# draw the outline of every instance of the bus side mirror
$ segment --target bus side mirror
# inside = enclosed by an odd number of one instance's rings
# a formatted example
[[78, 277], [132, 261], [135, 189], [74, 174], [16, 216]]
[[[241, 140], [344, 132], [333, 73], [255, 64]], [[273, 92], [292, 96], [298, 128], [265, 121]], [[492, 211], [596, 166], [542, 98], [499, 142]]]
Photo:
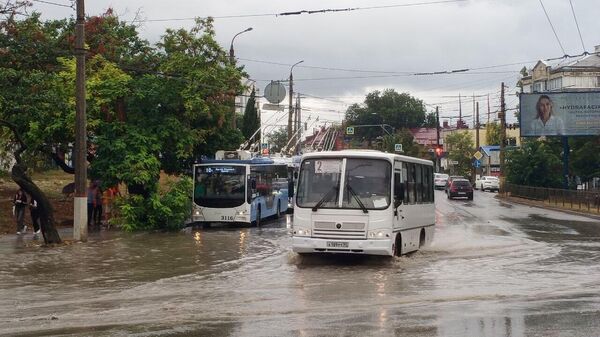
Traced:
[[293, 172], [293, 176], [295, 180], [298, 179], [298, 172]]
[[251, 189], [254, 190], [256, 189], [257, 185], [256, 180], [252, 179], [251, 182]]

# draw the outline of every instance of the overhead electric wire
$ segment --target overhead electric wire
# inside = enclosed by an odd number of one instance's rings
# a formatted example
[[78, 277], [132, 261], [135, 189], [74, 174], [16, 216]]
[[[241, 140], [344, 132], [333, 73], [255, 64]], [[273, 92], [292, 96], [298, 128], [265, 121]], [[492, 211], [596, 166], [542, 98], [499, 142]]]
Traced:
[[32, 0], [30, 1], [35, 2], [47, 4], [56, 6], [69, 8], [74, 9], [75, 9], [75, 6], [73, 1], [71, 1], [71, 5], [68, 5], [60, 3], [50, 1], [42, 0]]
[[[292, 16], [306, 14], [320, 14], [329, 13], [348, 12], [365, 10], [382, 9], [423, 6], [443, 4], [451, 3], [466, 2], [470, 0], [444, 0], [440, 1], [420, 2], [402, 4], [363, 7], [343, 8], [322, 9], [312, 10], [300, 10], [275, 13], [240, 14], [236, 15], [210, 16], [202, 17], [199, 19], [205, 19], [209, 17], [215, 19], [249, 18], [252, 17], [269, 17]], [[133, 20], [130, 22], [154, 22], [177, 21], [183, 21], [196, 20], [196, 17], [187, 17], [183, 18], [150, 19], [137, 20]]]
[[581, 32], [574, 9], [573, 5], [572, 0], [569, 0], [574, 20], [575, 21], [579, 36], [582, 45], [583, 51], [584, 52], [586, 52], [585, 44], [584, 43]]
[[542, 0], [539, 0], [540, 3], [542, 7], [546, 17], [550, 25], [558, 43], [564, 55], [567, 55], [559, 38], [556, 32], [555, 28], [550, 19]]

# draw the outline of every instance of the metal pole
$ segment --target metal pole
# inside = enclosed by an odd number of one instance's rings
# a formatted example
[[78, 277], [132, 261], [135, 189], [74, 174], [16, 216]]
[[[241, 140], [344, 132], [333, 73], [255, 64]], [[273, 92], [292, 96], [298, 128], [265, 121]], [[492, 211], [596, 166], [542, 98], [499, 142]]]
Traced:
[[435, 150], [436, 156], [436, 172], [440, 172], [440, 161], [441, 159], [437, 152], [437, 150], [440, 146], [440, 132], [439, 113], [439, 108], [440, 107], [436, 106], [436, 152]]
[[570, 150], [568, 142], [568, 137], [563, 135], [562, 139], [563, 149], [563, 189], [569, 189], [569, 180], [568, 182], [569, 174], [569, 152]]
[[77, 8], [75, 53], [76, 55], [76, 107], [75, 130], [75, 154], [74, 158], [75, 174], [74, 218], [74, 223], [73, 236], [75, 241], [87, 241], [88, 232], [87, 231], [87, 191], [86, 187], [87, 179], [87, 155], [86, 132], [86, 101], [85, 97], [86, 93], [85, 78], [85, 51], [84, 47], [85, 35], [85, 19], [84, 0], [77, 0], [76, 4]]
[[289, 106], [288, 111], [289, 109], [288, 122], [287, 130], [288, 138], [288, 143], [292, 138], [293, 134], [292, 129], [292, 117], [294, 109], [293, 106], [293, 68], [297, 65], [305, 61], [302, 60], [298, 62], [291, 66], [290, 70], [289, 81]]
[[[250, 31], [254, 29], [250, 26], [249, 28], [234, 35], [231, 42], [230, 46], [229, 55], [231, 65], [234, 66], [235, 64], [235, 60], [234, 49], [233, 45], [235, 38], [239, 35]], [[233, 102], [233, 116], [231, 124], [233, 129], [236, 129], [237, 125], [236, 124], [236, 115], [237, 117], [236, 110], [236, 98], [234, 95]]]
[[505, 110], [504, 87], [504, 82], [501, 82], [501, 98], [500, 112], [499, 116], [501, 124], [501, 131], [500, 154], [500, 180], [502, 193], [504, 193], [505, 171], [505, 154], [506, 132], [506, 125]]

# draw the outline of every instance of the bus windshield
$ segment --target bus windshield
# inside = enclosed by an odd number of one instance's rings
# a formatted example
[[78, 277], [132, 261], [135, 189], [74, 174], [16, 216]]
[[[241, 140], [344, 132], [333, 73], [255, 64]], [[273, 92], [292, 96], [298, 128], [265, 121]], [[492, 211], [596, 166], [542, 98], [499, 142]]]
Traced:
[[225, 208], [241, 206], [245, 202], [246, 188], [246, 176], [245, 167], [241, 166], [215, 165], [209, 166], [199, 166], [196, 168], [194, 185], [194, 201], [198, 206], [217, 208]]
[[299, 207], [322, 208], [339, 208], [339, 195], [341, 175], [345, 174], [345, 185], [343, 189], [341, 208], [350, 209], [385, 209], [389, 206], [391, 198], [391, 164], [385, 160], [350, 158], [346, 159], [346, 170], [342, 173], [342, 159], [334, 158], [330, 159], [312, 159], [304, 161], [301, 167], [297, 196], [297, 203]]

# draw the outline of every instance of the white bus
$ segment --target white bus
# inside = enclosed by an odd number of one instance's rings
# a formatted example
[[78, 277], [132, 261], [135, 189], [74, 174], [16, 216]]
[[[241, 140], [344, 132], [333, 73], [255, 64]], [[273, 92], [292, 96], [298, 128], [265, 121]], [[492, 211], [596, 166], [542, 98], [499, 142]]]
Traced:
[[423, 246], [431, 243], [434, 235], [435, 213], [433, 175], [433, 166], [432, 161], [399, 155], [366, 150], [346, 150], [342, 151], [310, 153], [303, 156], [299, 174], [294, 210], [292, 248], [296, 253], [335, 253], [366, 254], [396, 256], [417, 250]]
[[249, 160], [206, 160], [202, 163], [193, 166], [194, 184], [191, 223], [201, 224], [220, 223], [240, 223], [260, 225], [265, 218], [272, 217], [278, 218], [288, 210], [288, 189], [289, 184], [287, 164], [276, 164], [271, 160], [263, 158], [253, 158]]

